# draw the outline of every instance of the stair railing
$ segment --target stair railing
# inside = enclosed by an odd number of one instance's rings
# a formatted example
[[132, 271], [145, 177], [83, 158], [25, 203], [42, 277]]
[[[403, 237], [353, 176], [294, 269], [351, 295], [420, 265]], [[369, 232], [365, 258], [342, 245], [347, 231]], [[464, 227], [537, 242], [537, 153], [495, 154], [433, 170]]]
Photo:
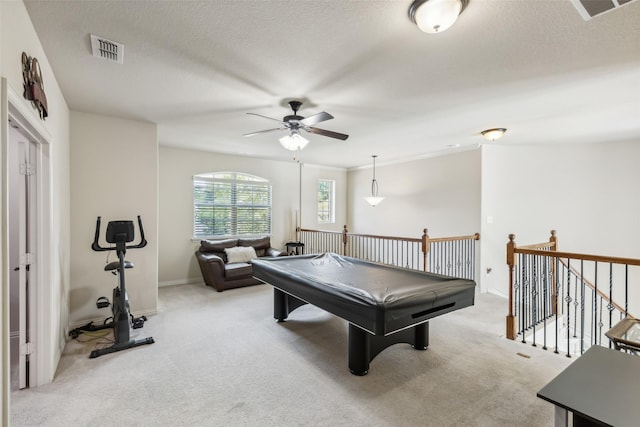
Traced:
[[514, 234], [509, 235], [507, 246], [507, 263], [509, 267], [509, 310], [506, 320], [506, 335], [510, 340], [520, 336], [523, 342], [531, 341], [535, 347], [540, 340], [545, 350], [549, 341], [555, 342], [555, 353], [566, 349], [566, 355], [581, 354], [591, 345], [611, 345], [603, 334], [624, 317], [633, 318], [629, 310], [640, 309], [638, 305], [630, 307], [629, 290], [630, 283], [640, 283], [640, 259], [581, 254], [558, 251], [556, 232], [552, 229], [550, 241], [532, 245], [516, 246]]
[[312, 253], [333, 252], [360, 259], [407, 268], [463, 278], [475, 279], [476, 253], [476, 242], [480, 237], [478, 233], [472, 235], [438, 238], [430, 238], [427, 229], [423, 229], [422, 237], [416, 238], [362, 234], [349, 233], [346, 224], [341, 232], [318, 230], [299, 228], [300, 241], [305, 244], [305, 253]]

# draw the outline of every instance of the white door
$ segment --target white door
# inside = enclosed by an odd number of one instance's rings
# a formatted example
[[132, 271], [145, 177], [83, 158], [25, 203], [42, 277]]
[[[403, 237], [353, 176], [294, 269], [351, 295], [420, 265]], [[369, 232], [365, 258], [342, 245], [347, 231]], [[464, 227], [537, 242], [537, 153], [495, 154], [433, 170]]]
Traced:
[[30, 309], [34, 306], [35, 290], [32, 285], [36, 267], [34, 257], [36, 237], [35, 232], [36, 195], [35, 162], [37, 151], [37, 144], [29, 139], [19, 126], [10, 120], [9, 133], [9, 226], [10, 230], [9, 239], [11, 271], [10, 284], [11, 389], [16, 389], [29, 387], [31, 373], [29, 364], [32, 347], [31, 338], [35, 336], [35, 313]]

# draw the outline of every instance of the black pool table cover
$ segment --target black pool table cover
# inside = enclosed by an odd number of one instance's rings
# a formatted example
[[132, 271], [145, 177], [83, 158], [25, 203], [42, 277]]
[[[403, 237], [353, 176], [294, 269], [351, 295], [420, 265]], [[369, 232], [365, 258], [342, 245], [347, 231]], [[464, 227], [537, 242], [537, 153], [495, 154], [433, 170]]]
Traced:
[[293, 256], [253, 260], [253, 274], [257, 278], [292, 296], [323, 309], [377, 336], [384, 336], [423, 323], [436, 316], [469, 306], [474, 305], [475, 281], [451, 277], [375, 263], [338, 255], [332, 252], [316, 255]]

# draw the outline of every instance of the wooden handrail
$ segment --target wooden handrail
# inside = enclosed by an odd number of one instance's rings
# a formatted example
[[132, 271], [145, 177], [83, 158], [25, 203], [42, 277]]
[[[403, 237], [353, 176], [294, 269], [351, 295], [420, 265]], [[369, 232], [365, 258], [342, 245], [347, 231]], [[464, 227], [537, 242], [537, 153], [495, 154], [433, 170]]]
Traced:
[[[395, 236], [388, 236], [368, 234], [347, 233], [348, 236], [359, 237], [374, 238], [386, 240], [401, 240], [416, 243], [422, 242], [422, 238], [401, 237]], [[480, 233], [476, 233], [471, 235], [449, 237], [433, 238], [427, 239], [431, 242], [443, 242], [472, 239], [473, 240], [480, 240]], [[345, 234], [346, 228], [346, 224], [343, 231], [331, 231], [310, 229], [302, 228], [298, 228], [299, 231], [310, 232], [320, 232], [330, 234]], [[427, 229], [423, 232], [426, 233]]]
[[349, 238], [364, 239], [372, 239], [388, 241], [399, 241], [412, 244], [421, 243], [422, 263], [422, 269], [427, 272], [427, 261], [431, 243], [450, 242], [472, 240], [480, 240], [480, 234], [476, 233], [472, 235], [446, 237], [431, 239], [428, 234], [428, 230], [425, 228], [421, 237], [419, 238], [391, 236], [385, 235], [363, 234], [349, 233], [346, 224], [341, 232], [309, 229], [299, 227], [295, 230], [298, 232], [317, 233], [321, 233], [335, 236], [342, 235], [342, 254], [346, 256], [349, 255], [348, 245]]
[[568, 252], [552, 251], [545, 251], [533, 249], [524, 249], [517, 247], [515, 250], [516, 253], [544, 256], [550, 257], [578, 259], [580, 260], [619, 264], [625, 264], [629, 265], [640, 266], [640, 259], [605, 256], [586, 254]]
[[320, 232], [330, 234], [335, 234], [339, 235], [344, 233], [341, 231], [337, 232], [339, 231], [320, 230], [309, 229], [303, 228], [298, 227], [297, 229], [298, 231], [311, 232]]
[[549, 250], [554, 250], [555, 248], [555, 242], [545, 242], [543, 243], [533, 244], [529, 245], [519, 246], [518, 249], [523, 250], [521, 249], [534, 250], [539, 249], [543, 249], [547, 248]]
[[445, 242], [461, 240], [479, 240], [480, 238], [480, 233], [476, 233], [472, 235], [462, 236], [449, 237], [435, 238], [431, 238], [430, 241], [433, 242]]

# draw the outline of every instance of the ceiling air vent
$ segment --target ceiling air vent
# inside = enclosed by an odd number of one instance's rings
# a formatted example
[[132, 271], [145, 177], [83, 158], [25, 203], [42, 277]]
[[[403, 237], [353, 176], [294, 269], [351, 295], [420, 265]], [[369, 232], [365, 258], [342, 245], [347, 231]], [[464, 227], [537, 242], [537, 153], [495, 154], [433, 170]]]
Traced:
[[574, 5], [584, 20], [588, 20], [637, 0], [570, 0]]
[[91, 35], [91, 44], [93, 56], [105, 59], [112, 62], [123, 64], [124, 49], [124, 45], [95, 35]]

